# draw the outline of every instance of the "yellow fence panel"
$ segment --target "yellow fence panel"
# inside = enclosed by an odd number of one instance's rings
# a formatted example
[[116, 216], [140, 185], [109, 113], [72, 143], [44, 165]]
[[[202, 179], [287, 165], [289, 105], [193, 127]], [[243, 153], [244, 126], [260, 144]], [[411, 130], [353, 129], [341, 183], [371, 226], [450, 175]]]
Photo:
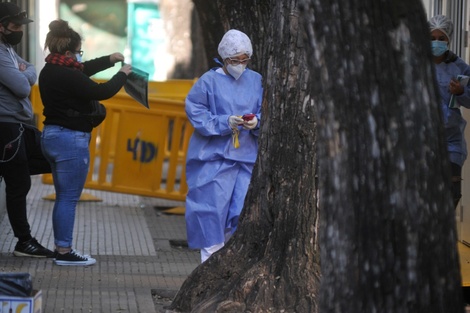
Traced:
[[[90, 171], [86, 181], [85, 188], [163, 198], [173, 200], [184, 201], [187, 191], [185, 175], [185, 164], [187, 148], [193, 129], [186, 116], [184, 109], [184, 98], [192, 85], [193, 81], [181, 81], [182, 86], [179, 93], [177, 88], [178, 82], [171, 82], [171, 88], [165, 88], [164, 83], [149, 83], [149, 102], [150, 110], [144, 107], [129, 96], [122, 90], [112, 98], [101, 102], [107, 107], [107, 116], [104, 122], [93, 130], [90, 146]], [[36, 116], [39, 128], [43, 127], [42, 104], [39, 93], [38, 86], [34, 86], [31, 95], [33, 110]], [[52, 175], [43, 175], [43, 183], [52, 183]], [[150, 89], [159, 87], [160, 91]], [[165, 96], [166, 98], [154, 96]]]
[[196, 79], [194, 80], [170, 80], [161, 82], [157, 82], [153, 81], [149, 82], [148, 88], [149, 96], [154, 97], [165, 98], [177, 100], [184, 100], [189, 91], [193, 85]]

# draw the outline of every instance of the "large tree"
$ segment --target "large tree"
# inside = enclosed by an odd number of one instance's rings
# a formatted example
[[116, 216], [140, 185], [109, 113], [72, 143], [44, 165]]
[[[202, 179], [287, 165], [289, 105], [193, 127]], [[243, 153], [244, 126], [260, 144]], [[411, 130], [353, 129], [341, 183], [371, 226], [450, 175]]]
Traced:
[[439, 96], [434, 84], [432, 59], [429, 47], [429, 31], [421, 1], [379, 1], [371, 0], [337, 1], [305, 1], [304, 21], [309, 37], [308, 58], [311, 70], [311, 79], [317, 82], [314, 86], [315, 101], [318, 112], [318, 137], [322, 215], [321, 240], [322, 282], [320, 290], [320, 312], [463, 312], [454, 211], [450, 193], [450, 174], [438, 101]]
[[[449, 188], [450, 184], [442, 127], [433, 80], [428, 31], [420, 0], [298, 0], [210, 1], [194, 0], [205, 34], [209, 34], [206, 44], [215, 54], [218, 40], [226, 29], [236, 28], [246, 32], [253, 41], [255, 58], [252, 67], [264, 76], [265, 96], [258, 158], [238, 230], [226, 246], [194, 271], [185, 282], [171, 305], [173, 311], [194, 312], [463, 312], [454, 217]], [[317, 205], [316, 162], [317, 144], [319, 153], [319, 175], [321, 219]]]
[[[262, 133], [259, 139], [259, 159], [255, 167], [251, 186], [238, 231], [221, 253], [217, 253], [192, 273], [173, 302], [172, 308], [187, 312], [212, 312], [230, 310], [237, 312], [252, 310], [260, 312], [262, 308], [273, 308], [274, 312], [280, 308], [300, 312], [313, 312], [316, 307], [315, 293], [319, 278], [317, 236], [317, 221], [315, 177], [315, 114], [313, 105], [307, 100], [312, 98], [313, 87], [309, 75], [300, 27], [296, 1], [284, 1], [282, 5], [269, 1], [195, 1], [205, 33], [217, 34], [208, 37], [208, 58], [217, 56], [217, 45], [226, 29], [235, 28], [248, 34], [252, 41], [254, 52], [251, 67], [264, 75], [265, 98], [263, 104]], [[276, 28], [276, 36], [272, 33]]]

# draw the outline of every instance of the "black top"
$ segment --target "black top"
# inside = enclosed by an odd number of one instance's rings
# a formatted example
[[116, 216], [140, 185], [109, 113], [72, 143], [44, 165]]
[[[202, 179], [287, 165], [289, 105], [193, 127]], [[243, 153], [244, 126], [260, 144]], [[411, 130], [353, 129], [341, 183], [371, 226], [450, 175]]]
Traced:
[[55, 64], [47, 63], [41, 71], [38, 82], [41, 97], [44, 107], [43, 113], [45, 117], [44, 125], [58, 125], [69, 129], [86, 132], [91, 132], [93, 128], [86, 117], [77, 116], [71, 117], [66, 114], [67, 110], [71, 109], [84, 114], [90, 113], [92, 109], [92, 100], [103, 100], [108, 99], [115, 95], [125, 83], [127, 79], [127, 75], [120, 71], [113, 76], [109, 81], [100, 84], [89, 78], [91, 76], [112, 66], [109, 55], [84, 62], [84, 66], [83, 71], [73, 68]]

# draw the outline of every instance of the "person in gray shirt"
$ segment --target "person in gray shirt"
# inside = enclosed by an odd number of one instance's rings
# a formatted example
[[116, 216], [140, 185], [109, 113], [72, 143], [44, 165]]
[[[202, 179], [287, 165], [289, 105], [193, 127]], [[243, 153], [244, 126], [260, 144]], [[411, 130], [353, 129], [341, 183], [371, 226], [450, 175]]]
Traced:
[[31, 175], [46, 173], [50, 173], [50, 165], [42, 154], [40, 143], [41, 132], [34, 126], [32, 106], [29, 97], [32, 85], [36, 82], [37, 74], [34, 66], [18, 56], [13, 47], [21, 41], [23, 34], [23, 26], [33, 21], [27, 18], [26, 12], [22, 11], [16, 4], [9, 2], [1, 2], [0, 7], [0, 179], [4, 179], [5, 185], [7, 214], [15, 236], [18, 240], [13, 253], [16, 256], [39, 257], [53, 257], [54, 253], [40, 244], [31, 234], [30, 224], [27, 219], [27, 203], [26, 198], [31, 186]]

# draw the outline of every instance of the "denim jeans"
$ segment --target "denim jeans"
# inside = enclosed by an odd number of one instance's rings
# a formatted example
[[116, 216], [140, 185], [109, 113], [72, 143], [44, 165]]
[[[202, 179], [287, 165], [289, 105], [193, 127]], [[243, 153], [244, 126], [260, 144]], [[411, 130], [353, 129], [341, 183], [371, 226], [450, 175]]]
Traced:
[[14, 235], [21, 243], [32, 238], [31, 233], [30, 226], [27, 219], [27, 203], [26, 198], [31, 186], [31, 180], [30, 175], [46, 173], [50, 173], [51, 171], [48, 161], [44, 158], [40, 145], [40, 139], [41, 133], [34, 127], [18, 123], [8, 123], [0, 122], [0, 176], [5, 180], [6, 196], [6, 205], [9, 219]]
[[56, 198], [53, 210], [53, 228], [56, 247], [67, 248], [72, 247], [74, 223], [75, 219], [75, 210], [85, 183], [89, 168], [89, 145], [91, 134], [86, 132], [72, 130], [56, 125], [45, 125], [42, 135], [41, 142], [44, 155], [51, 165], [54, 184], [56, 194]]

